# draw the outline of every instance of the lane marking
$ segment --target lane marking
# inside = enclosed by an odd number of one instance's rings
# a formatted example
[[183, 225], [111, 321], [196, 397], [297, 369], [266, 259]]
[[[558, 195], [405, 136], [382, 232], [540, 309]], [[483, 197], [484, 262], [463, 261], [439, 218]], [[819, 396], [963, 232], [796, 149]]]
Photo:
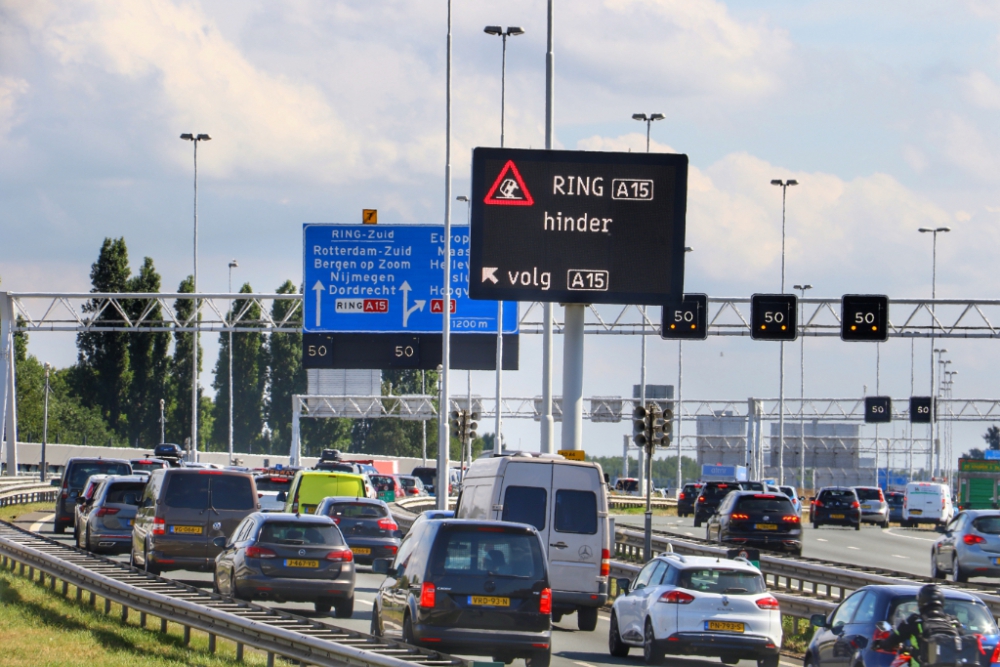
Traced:
[[371, 606], [373, 603], [372, 601], [361, 599], [356, 599], [356, 602], [359, 603]]
[[824, 538], [817, 538], [817, 541], [822, 542], [827, 542], [830, 541]]
[[907, 535], [904, 535], [893, 532], [893, 529], [888, 529], [883, 532], [898, 537], [922, 541], [937, 542], [937, 538], [925, 538]]
[[693, 532], [685, 531], [685, 534], [690, 536], [694, 536], [694, 534]]
[[859, 550], [859, 548], [854, 546], [847, 546], [847, 549], [854, 550]]
[[40, 532], [42, 527], [45, 523], [52, 523], [55, 518], [55, 514], [53, 513], [45, 516], [40, 520], [31, 524], [29, 528], [29, 532]]
[[897, 554], [893, 554], [893, 557], [903, 559], [909, 559], [909, 557]]
[[575, 665], [579, 665], [582, 667], [593, 667], [595, 666], [588, 663], [579, 661], [573, 661]]

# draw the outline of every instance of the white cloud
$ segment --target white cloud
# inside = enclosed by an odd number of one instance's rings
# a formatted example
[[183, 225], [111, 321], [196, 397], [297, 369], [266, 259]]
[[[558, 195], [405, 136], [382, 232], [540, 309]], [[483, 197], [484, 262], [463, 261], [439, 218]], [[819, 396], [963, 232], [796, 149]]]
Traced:
[[995, 110], [1000, 109], [1000, 86], [986, 74], [980, 71], [974, 71], [960, 78], [959, 83], [963, 97], [968, 103], [987, 110]]
[[21, 78], [7, 76], [0, 76], [0, 140], [6, 138], [16, 124], [23, 120], [23, 116], [18, 113], [18, 99], [29, 91], [29, 83]]

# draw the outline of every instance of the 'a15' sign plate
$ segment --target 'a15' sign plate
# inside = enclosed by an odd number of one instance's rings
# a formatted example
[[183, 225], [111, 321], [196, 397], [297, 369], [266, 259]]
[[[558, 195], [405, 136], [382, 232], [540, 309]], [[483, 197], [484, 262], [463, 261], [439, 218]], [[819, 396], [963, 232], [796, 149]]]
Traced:
[[683, 292], [685, 225], [688, 160], [687, 155], [476, 148], [473, 154], [470, 266], [470, 298], [571, 303], [658, 304], [680, 301]]

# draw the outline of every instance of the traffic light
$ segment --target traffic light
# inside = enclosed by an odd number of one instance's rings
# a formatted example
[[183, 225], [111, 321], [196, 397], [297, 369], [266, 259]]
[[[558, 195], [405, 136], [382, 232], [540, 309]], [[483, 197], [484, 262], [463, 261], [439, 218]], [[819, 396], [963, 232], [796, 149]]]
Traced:
[[650, 442], [652, 437], [651, 426], [651, 414], [644, 406], [637, 406], [633, 412], [633, 439], [636, 445], [644, 448]]
[[451, 412], [450, 425], [452, 436], [461, 441], [464, 441], [466, 414], [464, 410]]
[[478, 436], [477, 430], [478, 426], [477, 420], [479, 419], [479, 414], [473, 411], [468, 419], [466, 435], [470, 442], [476, 439]]
[[841, 318], [841, 338], [845, 341], [863, 341], [886, 342], [888, 337], [888, 297], [883, 295], [844, 295], [842, 299]]
[[707, 336], [707, 294], [684, 294], [681, 304], [664, 305], [662, 309], [661, 326], [661, 338], [675, 340], [705, 340]]
[[912, 423], [931, 423], [931, 412], [934, 408], [932, 397], [911, 396], [910, 401], [909, 421]]
[[891, 404], [891, 398], [887, 396], [870, 396], [865, 398], [865, 423], [888, 423], [892, 421]]
[[751, 337], [755, 340], [794, 341], [797, 336], [797, 299], [795, 295], [779, 294], [754, 294], [751, 299]]

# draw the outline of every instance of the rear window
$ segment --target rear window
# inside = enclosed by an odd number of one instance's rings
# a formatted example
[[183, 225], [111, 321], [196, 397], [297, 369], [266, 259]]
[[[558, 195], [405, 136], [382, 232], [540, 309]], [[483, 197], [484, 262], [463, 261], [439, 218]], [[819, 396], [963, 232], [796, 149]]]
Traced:
[[263, 543], [283, 545], [315, 545], [338, 546], [344, 545], [344, 541], [340, 532], [335, 526], [311, 524], [299, 522], [265, 522], [258, 536], [258, 542]]
[[731, 491], [738, 489], [737, 485], [723, 484], [718, 485], [708, 485], [703, 489], [702, 494], [709, 500], [717, 500], [722, 498]]
[[225, 476], [213, 476], [211, 491], [213, 509], [221, 510], [238, 510], [243, 511], [255, 509], [256, 504], [251, 482], [249, 478], [242, 476], [229, 475]]
[[384, 507], [377, 504], [361, 503], [332, 503], [327, 510], [327, 515], [331, 517], [340, 517], [356, 519], [377, 519], [389, 516], [388, 510]]
[[879, 500], [880, 496], [880, 493], [878, 489], [859, 488], [855, 490], [858, 496], [859, 500]]
[[733, 595], [747, 595], [763, 593], [766, 589], [762, 576], [756, 573], [739, 570], [707, 568], [681, 570], [678, 575], [677, 586], [693, 591], [709, 593]]
[[903, 504], [904, 498], [903, 494], [897, 493], [893, 493], [888, 495], [886, 499], [889, 505], [896, 506], [902, 506]]
[[531, 579], [541, 579], [545, 572], [544, 559], [537, 536], [533, 534], [506, 532], [502, 528], [486, 527], [479, 529], [465, 529], [444, 531], [439, 534], [431, 560], [431, 574], [439, 576], [448, 575], [468, 575], [513, 577]]
[[739, 498], [734, 509], [744, 512], [756, 512], [793, 513], [794, 509], [789, 499], [783, 495], [760, 494], [743, 496]]
[[540, 531], [545, 529], [545, 524], [547, 504], [547, 490], [540, 487], [508, 486], [504, 493], [502, 520], [512, 522], [525, 523], [533, 526]]
[[[945, 599], [944, 609], [946, 613], [956, 617], [967, 632], [985, 635], [993, 635], [1000, 634], [995, 621], [987, 608], [983, 605], [967, 600]], [[911, 615], [918, 612], [918, 608], [915, 596], [898, 596], [891, 601], [889, 615], [890, 623], [895, 627]]]
[[850, 500], [852, 501], [856, 499], [854, 491], [849, 490], [825, 490], [820, 493], [819, 500]]
[[164, 498], [165, 504], [170, 507], [184, 509], [206, 509], [209, 504], [209, 485], [211, 476], [198, 474], [174, 474], [169, 478]]
[[631, 493], [638, 490], [638, 480], [632, 479], [627, 479], [623, 480], [619, 480], [616, 486], [620, 490]]
[[114, 483], [108, 490], [105, 497], [105, 503], [123, 504], [128, 505], [137, 506], [145, 488], [145, 484], [130, 482], [128, 483]]
[[132, 461], [131, 466], [133, 471], [151, 471], [167, 467], [166, 462], [150, 461]]
[[422, 483], [418, 478], [412, 477], [400, 477], [399, 480], [400, 486], [405, 489], [413, 488], [417, 486], [419, 482], [422, 487]]
[[130, 465], [123, 463], [97, 462], [81, 462], [72, 464], [69, 480], [69, 488], [80, 488], [84, 487], [89, 477], [96, 474], [123, 475], [127, 475], [131, 473]]
[[690, 494], [694, 493], [699, 490], [700, 486], [692, 484], [688, 484], [683, 487], [683, 492], [686, 494]]
[[975, 530], [985, 534], [1000, 535], [1000, 516], [983, 516], [973, 520], [972, 525]]
[[564, 533], [589, 534], [596, 534], [598, 523], [596, 494], [590, 491], [564, 490], [557, 490], [555, 508], [555, 530]]
[[411, 475], [420, 479], [425, 485], [429, 484], [433, 485], [436, 478], [436, 473], [430, 469], [414, 469], [411, 473]]
[[287, 477], [256, 477], [255, 482], [258, 491], [274, 492], [279, 491], [289, 491], [291, 478]]

